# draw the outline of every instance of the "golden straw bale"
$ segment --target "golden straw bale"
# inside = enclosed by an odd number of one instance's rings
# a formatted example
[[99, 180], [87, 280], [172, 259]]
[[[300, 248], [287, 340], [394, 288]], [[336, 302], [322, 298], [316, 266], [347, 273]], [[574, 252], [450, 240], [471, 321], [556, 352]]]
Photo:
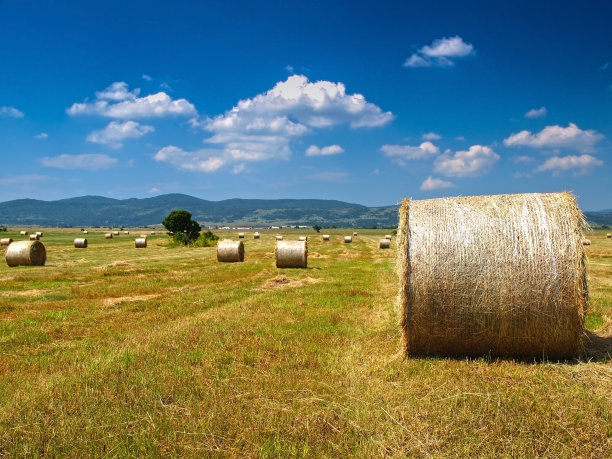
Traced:
[[9, 267], [20, 266], [44, 266], [46, 259], [46, 250], [44, 244], [36, 239], [32, 241], [17, 241], [9, 245], [6, 250], [5, 258]]
[[242, 241], [235, 241], [226, 239], [218, 242], [217, 247], [217, 258], [218, 262], [244, 262], [244, 245]]
[[113, 238], [113, 234], [111, 233], [106, 233], [105, 235], [105, 239], [111, 239]]
[[276, 244], [275, 252], [276, 268], [307, 268], [308, 250], [307, 241], [278, 241]]
[[88, 234], [88, 230], [84, 230], [82, 233], [86, 235]]
[[43, 232], [39, 231], [35, 233], [39, 238], [42, 238], [43, 236]]
[[113, 231], [113, 236], [118, 236], [120, 235], [119, 231]]
[[129, 235], [131, 233], [127, 230], [125, 230], [124, 233], [125, 235]]
[[379, 240], [379, 248], [382, 249], [389, 249], [390, 247], [390, 242], [388, 239], [384, 238]]
[[328, 234], [324, 234], [322, 237], [322, 240], [325, 241], [329, 241], [330, 237]]
[[150, 233], [151, 235], [155, 235], [157, 233], [155, 231], [151, 231]]
[[558, 359], [575, 357], [581, 352], [584, 332], [584, 318], [588, 297], [588, 290], [582, 229], [586, 222], [573, 196], [568, 193], [526, 194], [446, 198], [423, 200], [404, 200], [399, 211], [397, 270], [400, 282], [398, 305], [400, 309], [406, 355], [499, 356]]
[[355, 237], [359, 234], [357, 232], [353, 232], [353, 236]]
[[238, 234], [238, 237], [241, 238], [245, 238], [245, 233], [242, 232]]
[[259, 232], [255, 232], [253, 236], [254, 236], [254, 239], [258, 239], [260, 238], [260, 234]]
[[88, 244], [88, 242], [86, 238], [75, 238], [74, 241], [74, 247], [77, 248], [87, 248]]
[[606, 234], [606, 238], [612, 238], [612, 234], [608, 233]]
[[385, 235], [385, 237], [387, 240], [391, 240], [392, 238], [392, 236], [390, 235]]
[[283, 240], [283, 236], [282, 235], [279, 235], [275, 236], [275, 238], [277, 241], [281, 241]]
[[301, 241], [307, 241], [307, 237], [305, 236], [299, 236], [298, 240]]
[[24, 230], [20, 231], [20, 236], [26, 236], [28, 235], [28, 231], [22, 231]]
[[11, 238], [4, 238], [0, 239], [0, 246], [6, 246], [10, 245], [13, 241], [13, 239]]
[[352, 237], [350, 236], [344, 236], [344, 242], [347, 243], [352, 243]]
[[591, 240], [589, 239], [583, 239], [582, 243], [586, 246], [587, 245], [591, 245]]
[[40, 238], [40, 236], [36, 233], [34, 233], [29, 235], [29, 240], [32, 241], [39, 240]]
[[145, 237], [135, 238], [135, 248], [147, 248], [147, 238]]

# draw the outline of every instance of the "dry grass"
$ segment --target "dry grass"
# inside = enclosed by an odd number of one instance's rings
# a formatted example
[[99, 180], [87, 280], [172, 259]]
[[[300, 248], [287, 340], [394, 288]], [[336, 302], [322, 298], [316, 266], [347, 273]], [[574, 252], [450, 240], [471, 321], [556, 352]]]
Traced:
[[[363, 457], [478, 456], [605, 457], [612, 448], [612, 375], [610, 350], [612, 321], [612, 245], [603, 232], [589, 234], [593, 244], [588, 248], [591, 302], [586, 324], [599, 341], [594, 356], [562, 363], [477, 359], [403, 358], [394, 305], [398, 282], [393, 274], [394, 250], [378, 250], [378, 242], [385, 232], [362, 230], [353, 244], [344, 245], [341, 232], [332, 232], [329, 243], [312, 238], [311, 249], [324, 256], [310, 259], [309, 269], [279, 271], [265, 254], [274, 250], [274, 234], [261, 231], [261, 239], [245, 241], [249, 255], [244, 263], [217, 264], [215, 248], [169, 248], [165, 235], [150, 237], [147, 251], [135, 250], [131, 237], [104, 240], [104, 233], [90, 230], [87, 252], [72, 248], [73, 234], [45, 228], [48, 259], [46, 267], [0, 268], [0, 456], [92, 456]], [[228, 232], [221, 237], [236, 237], [236, 233]], [[287, 232], [287, 240], [298, 235]]]

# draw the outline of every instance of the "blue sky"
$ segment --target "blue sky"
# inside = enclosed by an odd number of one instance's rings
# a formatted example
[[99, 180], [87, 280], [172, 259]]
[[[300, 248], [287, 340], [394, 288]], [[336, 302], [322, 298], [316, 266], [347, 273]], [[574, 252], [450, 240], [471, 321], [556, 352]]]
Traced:
[[583, 210], [612, 208], [612, 171], [609, 164], [612, 133], [612, 4], [608, 2], [447, 2], [337, 1], [251, 1], [103, 2], [0, 0], [0, 201], [24, 198], [51, 200], [84, 195], [99, 195], [117, 198], [145, 197], [178, 192], [212, 200], [231, 198], [313, 198], [336, 199], [374, 206], [395, 204], [404, 197], [422, 199], [441, 196], [573, 190]]

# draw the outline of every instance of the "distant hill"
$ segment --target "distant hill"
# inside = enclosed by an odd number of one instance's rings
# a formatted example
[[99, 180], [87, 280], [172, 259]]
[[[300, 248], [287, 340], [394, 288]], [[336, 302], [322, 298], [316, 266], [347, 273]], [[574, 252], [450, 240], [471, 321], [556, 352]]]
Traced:
[[370, 207], [333, 200], [295, 199], [264, 200], [242, 199], [232, 199], [220, 201], [209, 201], [182, 194], [168, 194], [150, 198], [120, 200], [96, 196], [88, 196], [52, 201], [45, 201], [30, 199], [14, 200], [0, 203], [0, 225], [15, 226], [66, 226], [70, 227], [89, 226], [142, 226], [159, 224], [171, 210], [182, 209], [190, 211], [194, 219], [203, 225], [313, 225], [347, 227], [393, 227], [397, 225], [397, 206], [377, 207]]
[[588, 222], [589, 222], [595, 226], [602, 226], [600, 225], [612, 226], [612, 209], [605, 210], [597, 211], [592, 211], [584, 212], [586, 218]]

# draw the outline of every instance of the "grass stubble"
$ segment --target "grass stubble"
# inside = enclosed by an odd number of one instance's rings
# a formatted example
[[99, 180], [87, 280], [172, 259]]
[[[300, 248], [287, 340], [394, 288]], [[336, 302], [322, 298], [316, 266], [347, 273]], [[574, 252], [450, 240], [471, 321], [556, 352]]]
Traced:
[[[0, 456], [123, 457], [127, 456], [310, 457], [360, 456], [609, 457], [612, 450], [612, 244], [603, 231], [591, 232], [588, 252], [591, 299], [586, 322], [590, 337], [584, 357], [577, 361], [540, 362], [488, 359], [403, 358], [396, 308], [395, 240], [388, 251], [377, 249], [385, 230], [360, 230], [352, 244], [344, 244], [342, 231], [330, 231], [331, 240], [324, 243], [319, 235], [309, 237], [308, 269], [277, 269], [274, 265], [274, 233], [262, 231], [260, 240], [245, 239], [245, 263], [217, 263], [215, 248], [169, 248], [166, 235], [149, 236], [148, 249], [135, 250], [131, 235], [105, 240], [103, 232], [90, 231], [88, 249], [75, 249], [71, 243], [79, 231], [44, 229], [48, 258], [46, 267], [0, 267]], [[284, 240], [297, 240], [298, 232], [285, 231]], [[220, 236], [237, 238], [237, 233], [227, 232]], [[6, 236], [19, 240], [19, 230]]]

